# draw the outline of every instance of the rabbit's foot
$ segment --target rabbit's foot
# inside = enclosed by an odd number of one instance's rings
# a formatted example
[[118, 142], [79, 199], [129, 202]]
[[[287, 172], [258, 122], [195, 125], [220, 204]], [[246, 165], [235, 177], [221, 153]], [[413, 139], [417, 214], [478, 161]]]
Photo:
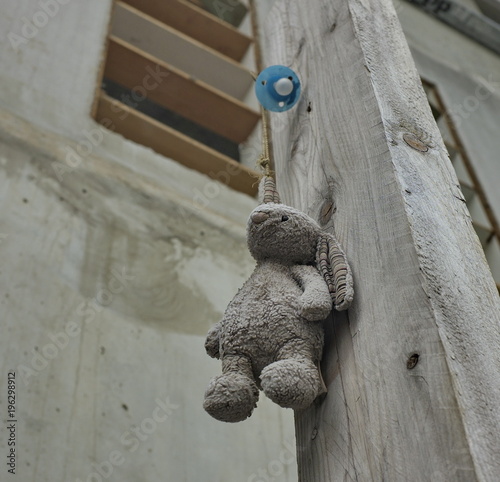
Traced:
[[320, 393], [321, 389], [321, 383], [318, 370], [313, 363], [305, 360], [284, 359], [273, 363], [264, 368], [260, 376], [262, 388], [267, 397], [282, 407], [300, 410], [308, 407]]
[[230, 372], [213, 378], [210, 382], [205, 393], [204, 408], [211, 416], [218, 420], [226, 422], [238, 422], [244, 420], [250, 416], [257, 403], [259, 395], [259, 391], [254, 381], [246, 376], [236, 372]]

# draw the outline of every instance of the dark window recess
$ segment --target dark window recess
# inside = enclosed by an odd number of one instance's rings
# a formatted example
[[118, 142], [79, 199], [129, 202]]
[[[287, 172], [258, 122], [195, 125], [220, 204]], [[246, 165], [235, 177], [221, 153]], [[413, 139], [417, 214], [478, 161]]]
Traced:
[[236, 27], [239, 27], [248, 11], [246, 6], [238, 1], [232, 0], [188, 0], [193, 4], [198, 6]]
[[238, 144], [204, 127], [197, 124], [170, 110], [165, 108], [146, 98], [137, 102], [133, 100], [131, 91], [115, 82], [105, 78], [102, 84], [102, 90], [110, 96], [164, 124], [225, 155], [239, 162], [239, 151]]

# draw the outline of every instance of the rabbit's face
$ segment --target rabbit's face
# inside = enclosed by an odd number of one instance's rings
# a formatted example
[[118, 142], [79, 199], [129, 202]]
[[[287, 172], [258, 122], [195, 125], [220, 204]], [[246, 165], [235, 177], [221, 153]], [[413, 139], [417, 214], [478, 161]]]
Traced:
[[271, 259], [282, 262], [306, 264], [314, 262], [318, 239], [320, 234], [320, 228], [314, 220], [305, 214], [291, 207], [281, 204], [268, 203], [258, 206], [251, 214], [248, 222], [247, 233], [248, 247], [253, 257], [257, 260]]

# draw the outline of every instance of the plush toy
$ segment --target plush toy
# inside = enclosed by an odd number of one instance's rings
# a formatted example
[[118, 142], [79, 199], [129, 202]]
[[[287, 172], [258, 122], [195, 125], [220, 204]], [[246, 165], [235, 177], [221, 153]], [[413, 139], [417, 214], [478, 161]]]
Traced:
[[222, 374], [211, 380], [205, 393], [204, 408], [214, 418], [227, 422], [239, 422], [250, 416], [257, 403], [260, 388], [272, 400], [281, 406], [298, 410], [308, 407], [320, 393], [326, 391], [319, 369], [324, 337], [322, 321], [330, 314], [333, 304], [336, 310], [346, 310], [353, 298], [352, 276], [344, 254], [334, 236], [324, 232], [313, 219], [296, 209], [280, 203], [273, 179], [265, 176], [261, 182], [264, 203], [253, 210], [248, 221], [247, 232], [248, 247], [257, 264], [253, 273], [229, 304], [221, 321], [210, 330], [204, 345], [209, 356], [222, 360]]

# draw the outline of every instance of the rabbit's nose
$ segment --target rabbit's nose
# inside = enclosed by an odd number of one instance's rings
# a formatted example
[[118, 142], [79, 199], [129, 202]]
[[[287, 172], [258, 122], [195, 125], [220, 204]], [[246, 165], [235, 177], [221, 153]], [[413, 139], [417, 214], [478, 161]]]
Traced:
[[258, 224], [259, 224], [263, 222], [269, 218], [269, 214], [264, 212], [256, 212], [251, 215], [251, 219], [253, 223]]

